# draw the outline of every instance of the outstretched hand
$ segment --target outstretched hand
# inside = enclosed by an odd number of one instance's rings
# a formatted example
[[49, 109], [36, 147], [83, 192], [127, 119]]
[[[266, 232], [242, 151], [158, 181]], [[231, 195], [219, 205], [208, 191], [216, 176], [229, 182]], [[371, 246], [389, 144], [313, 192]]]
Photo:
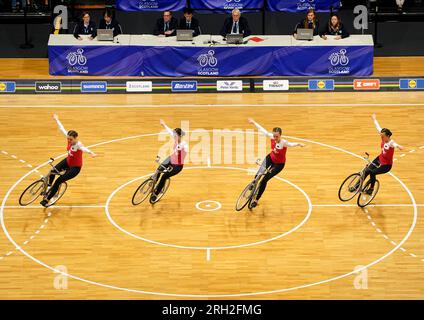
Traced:
[[163, 126], [165, 126], [165, 121], [162, 119], [160, 119], [160, 124]]
[[53, 117], [56, 121], [60, 119], [59, 118], [57, 114], [54, 114]]
[[299, 146], [303, 148], [303, 147], [307, 146], [305, 144], [301, 143], [299, 143]]
[[248, 118], [248, 121], [250, 124], [254, 124], [254, 120], [252, 118]]
[[374, 113], [372, 116], [373, 120], [376, 120], [377, 118], [376, 114]]

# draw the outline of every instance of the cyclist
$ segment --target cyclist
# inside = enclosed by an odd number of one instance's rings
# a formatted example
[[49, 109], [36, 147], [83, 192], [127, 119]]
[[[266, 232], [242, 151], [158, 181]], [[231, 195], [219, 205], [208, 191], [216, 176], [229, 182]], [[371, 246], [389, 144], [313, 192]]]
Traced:
[[[184, 165], [184, 161], [188, 151], [188, 146], [187, 142], [182, 140], [182, 138], [186, 133], [180, 128], [176, 128], [173, 130], [167, 126], [165, 122], [161, 118], [160, 123], [174, 140], [173, 153], [162, 162], [161, 166], [157, 169], [162, 172], [158, 177], [158, 183], [154, 191], [151, 196], [151, 201], [155, 203], [157, 196], [162, 190], [164, 186], [167, 179], [171, 177], [176, 175], [182, 171]], [[172, 167], [171, 171], [163, 172], [163, 167]]]
[[255, 125], [258, 130], [263, 134], [267, 136], [271, 139], [271, 152], [267, 155], [257, 173], [256, 177], [261, 174], [264, 173], [267, 168], [271, 168], [265, 175], [260, 186], [256, 199], [252, 199], [251, 206], [252, 208], [256, 207], [258, 202], [266, 188], [267, 182], [280, 172], [282, 171], [285, 165], [286, 161], [286, 153], [288, 147], [302, 147], [306, 146], [302, 143], [289, 142], [289, 141], [282, 139], [282, 129], [278, 127], [273, 128], [272, 132], [273, 133], [269, 132], [252, 119], [248, 119], [249, 123]]
[[59, 176], [53, 184], [55, 176], [51, 170], [48, 180], [48, 185], [52, 187], [49, 190], [46, 195], [40, 203], [42, 206], [47, 207], [50, 200], [57, 192], [59, 188], [60, 184], [64, 182], [74, 178], [80, 173], [83, 162], [82, 157], [82, 153], [85, 152], [90, 153], [92, 157], [96, 157], [96, 154], [83, 145], [78, 139], [78, 133], [73, 130], [66, 131], [59, 119], [59, 118], [55, 113], [54, 117], [60, 130], [65, 136], [67, 139], [67, 149], [68, 153], [67, 157], [60, 162], [52, 169], [59, 172], [64, 171], [66, 172], [64, 174]]
[[[382, 128], [378, 122], [375, 114], [373, 114], [372, 117], [376, 128], [381, 138], [381, 152], [366, 169], [365, 172], [364, 180], [370, 175], [371, 186], [366, 192], [367, 194], [372, 195], [374, 188], [376, 180], [376, 175], [384, 174], [390, 171], [392, 167], [394, 154], [395, 149], [403, 150], [403, 146], [399, 145], [395, 141], [391, 139], [392, 133], [388, 128]], [[358, 182], [355, 186], [350, 188], [350, 192], [355, 192], [359, 186]]]

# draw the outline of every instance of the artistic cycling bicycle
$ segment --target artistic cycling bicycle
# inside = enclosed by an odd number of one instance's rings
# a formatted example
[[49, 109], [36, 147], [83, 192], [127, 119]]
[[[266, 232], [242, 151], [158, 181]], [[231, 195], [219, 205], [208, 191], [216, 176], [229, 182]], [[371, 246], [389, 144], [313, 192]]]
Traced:
[[[32, 183], [24, 190], [19, 199], [19, 203], [21, 206], [25, 206], [29, 205], [35, 201], [38, 197], [43, 196], [43, 197], [47, 195], [50, 189], [48, 183], [50, 175], [61, 176], [64, 172], [60, 172], [53, 166], [54, 158], [50, 158], [49, 164], [53, 168], [48, 174], [44, 176], [40, 179]], [[56, 194], [49, 200], [48, 206], [52, 206], [63, 196], [67, 189], [67, 183], [63, 182], [60, 186]]]
[[348, 201], [352, 199], [358, 194], [357, 205], [362, 208], [367, 206], [376, 196], [378, 192], [380, 183], [376, 178], [374, 189], [372, 193], [368, 193], [371, 187], [371, 181], [369, 177], [367, 181], [365, 181], [365, 171], [370, 165], [377, 166], [369, 160], [369, 154], [365, 153], [366, 157], [362, 157], [367, 161], [367, 165], [359, 172], [350, 175], [344, 180], [339, 189], [338, 195], [340, 200], [344, 202]]
[[[263, 173], [256, 175], [252, 182], [249, 183], [242, 192], [238, 198], [236, 205], [236, 211], [241, 211], [247, 204], [249, 209], [253, 208], [251, 205], [253, 199], [255, 199], [259, 191], [259, 187], [265, 175], [271, 170], [271, 166], [267, 168], [266, 169]], [[260, 166], [261, 164], [260, 159], [256, 160], [256, 164]]]
[[[154, 195], [154, 191], [157, 185], [160, 173], [172, 172], [172, 166], [165, 166], [160, 163], [159, 167], [154, 174], [140, 184], [140, 185], [136, 190], [132, 198], [132, 204], [135, 206], [140, 204], [144, 201], [150, 196], [149, 202], [152, 204], [157, 203], [164, 195], [168, 189], [170, 184], [170, 180], [168, 177], [165, 184], [160, 193], [156, 196], [156, 200], [152, 202], [152, 195]], [[157, 156], [156, 161], [158, 163], [160, 162], [160, 158], [161, 157]]]

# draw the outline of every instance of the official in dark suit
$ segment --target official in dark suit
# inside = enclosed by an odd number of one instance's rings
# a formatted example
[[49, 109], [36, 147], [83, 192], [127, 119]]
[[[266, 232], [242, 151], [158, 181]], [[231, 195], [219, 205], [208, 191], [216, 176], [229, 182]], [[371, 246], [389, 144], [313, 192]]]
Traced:
[[293, 36], [296, 38], [297, 36], [297, 30], [300, 29], [313, 29], [313, 34], [314, 36], [319, 35], [319, 22], [316, 16], [315, 10], [311, 9], [310, 8], [307, 12], [306, 18], [301, 21], [296, 25]]
[[95, 38], [97, 35], [97, 28], [95, 24], [91, 19], [90, 14], [87, 12], [83, 12], [81, 21], [75, 25], [73, 34], [76, 39], [81, 40], [83, 39], [78, 35], [90, 35], [89, 39], [91, 40]]
[[343, 39], [349, 37], [350, 35], [341, 21], [340, 17], [336, 14], [332, 14], [329, 21], [326, 25], [324, 29], [320, 32], [320, 36], [325, 40], [327, 40], [327, 35], [335, 36], [334, 39], [337, 40]]
[[113, 30], [113, 35], [114, 37], [118, 35], [123, 33], [122, 28], [118, 21], [115, 19], [113, 14], [111, 10], [110, 9], [106, 9], [103, 13], [103, 18], [100, 20], [98, 29], [104, 29]]
[[154, 35], [163, 35], [167, 37], [176, 35], [176, 30], [178, 26], [178, 20], [172, 16], [172, 12], [170, 11], [165, 11], [163, 14], [163, 18], [158, 19], [154, 30]]
[[220, 34], [225, 38], [227, 34], [243, 34], [243, 37], [247, 37], [251, 35], [251, 31], [249, 27], [247, 19], [243, 17], [241, 17], [241, 13], [239, 9], [234, 9], [232, 12], [232, 16], [227, 18], [226, 19], [222, 28]]
[[199, 21], [195, 18], [193, 17], [194, 13], [194, 11], [193, 10], [189, 8], [185, 8], [184, 11], [184, 17], [180, 19], [179, 28], [180, 29], [189, 30], [193, 30], [193, 36], [197, 36], [201, 34], [201, 30], [200, 28]]

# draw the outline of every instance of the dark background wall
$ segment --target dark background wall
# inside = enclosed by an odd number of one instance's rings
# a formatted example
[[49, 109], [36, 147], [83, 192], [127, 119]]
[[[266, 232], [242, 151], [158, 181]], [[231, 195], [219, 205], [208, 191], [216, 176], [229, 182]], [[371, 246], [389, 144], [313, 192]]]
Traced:
[[[382, 48], [376, 48], [376, 56], [424, 55], [424, 19], [423, 21], [383, 22], [378, 24], [378, 42], [382, 44]], [[14, 24], [4, 20], [0, 26], [0, 57], [46, 57], [48, 38], [52, 28], [49, 23], [35, 23], [29, 25], [29, 37], [35, 48], [28, 50], [19, 49], [19, 45], [24, 42], [24, 28], [21, 20]], [[264, 16], [260, 11], [256, 13], [243, 13], [248, 18], [253, 34], [291, 34], [295, 25], [305, 15], [292, 13], [276, 13], [266, 12]], [[161, 16], [161, 12], [125, 12], [117, 11], [116, 16], [123, 28], [124, 33], [135, 34], [152, 33], [155, 20]], [[211, 34], [218, 34], [226, 15], [224, 14], [197, 13], [203, 33]], [[343, 7], [340, 13], [343, 21], [352, 34], [358, 34], [362, 32], [353, 28], [353, 12], [351, 7]], [[93, 19], [98, 23], [102, 10], [90, 10]], [[322, 25], [328, 20], [328, 14], [319, 13], [318, 17]], [[371, 23], [365, 33], [373, 34], [375, 26]], [[183, 14], [176, 12], [173, 16], [180, 18]], [[73, 27], [73, 22], [71, 22], [70, 31]]]

